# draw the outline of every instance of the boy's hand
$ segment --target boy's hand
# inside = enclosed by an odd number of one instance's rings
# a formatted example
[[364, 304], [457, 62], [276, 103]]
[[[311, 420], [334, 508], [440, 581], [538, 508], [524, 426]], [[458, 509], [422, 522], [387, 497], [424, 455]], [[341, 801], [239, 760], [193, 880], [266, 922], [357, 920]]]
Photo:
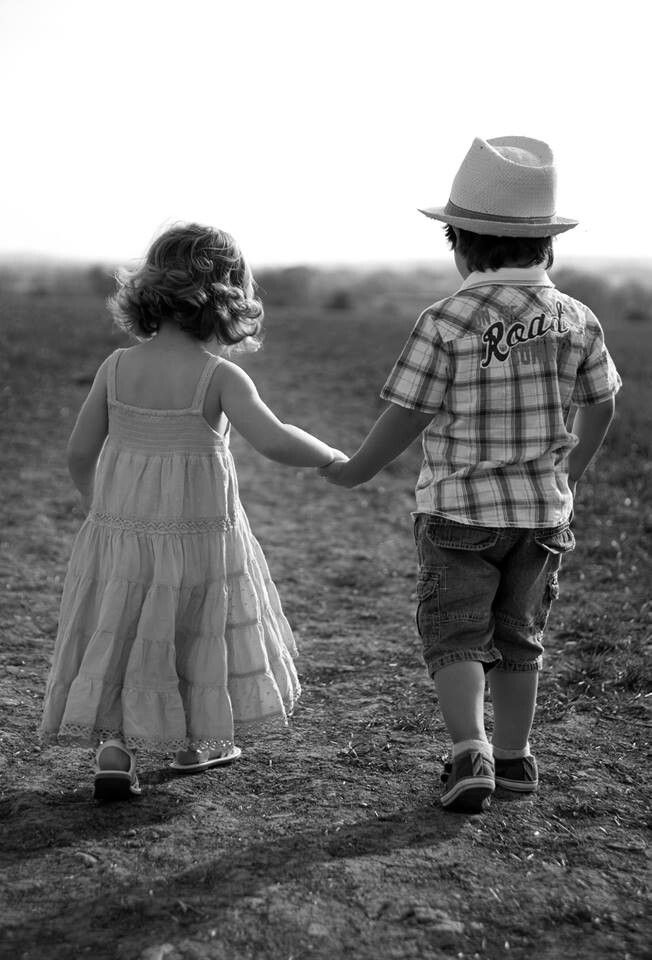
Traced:
[[337, 459], [326, 466], [319, 469], [319, 476], [331, 483], [340, 486], [354, 486], [347, 480], [346, 473], [346, 469], [349, 462], [348, 458], [344, 459]]

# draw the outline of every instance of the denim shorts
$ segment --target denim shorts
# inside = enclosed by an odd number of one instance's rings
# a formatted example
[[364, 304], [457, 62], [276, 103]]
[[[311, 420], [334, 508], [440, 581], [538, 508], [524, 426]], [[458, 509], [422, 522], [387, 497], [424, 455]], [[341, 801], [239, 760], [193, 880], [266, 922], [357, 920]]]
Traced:
[[495, 666], [508, 671], [529, 671], [542, 669], [543, 633], [553, 600], [559, 596], [558, 576], [563, 554], [575, 548], [575, 538], [568, 524], [549, 529], [493, 528], [465, 525], [433, 514], [415, 514], [415, 534], [419, 564], [417, 587], [417, 624], [423, 645], [424, 658], [430, 675], [450, 663], [469, 660], [482, 662], [485, 672]]

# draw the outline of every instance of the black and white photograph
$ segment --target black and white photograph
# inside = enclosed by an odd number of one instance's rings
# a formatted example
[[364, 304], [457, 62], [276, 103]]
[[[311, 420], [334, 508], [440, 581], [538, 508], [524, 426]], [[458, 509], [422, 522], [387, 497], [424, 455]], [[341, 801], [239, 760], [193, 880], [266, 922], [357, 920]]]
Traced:
[[0, 0], [0, 73], [3, 143], [0, 184], [0, 959], [24, 960], [644, 960], [652, 942], [648, 860], [652, 599], [652, 220], [649, 32], [641, 4], [544, 4], [367, 0]]

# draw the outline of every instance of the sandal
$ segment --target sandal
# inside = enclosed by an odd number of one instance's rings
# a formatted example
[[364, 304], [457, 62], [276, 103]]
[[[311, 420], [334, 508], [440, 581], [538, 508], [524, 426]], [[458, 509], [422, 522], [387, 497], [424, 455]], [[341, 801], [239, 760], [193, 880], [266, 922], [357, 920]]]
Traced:
[[[202, 761], [186, 764], [175, 760], [169, 765], [172, 770], [178, 773], [198, 773], [212, 768], [218, 766], [227, 764], [239, 758], [242, 752], [240, 748], [234, 746], [225, 754]], [[201, 754], [202, 750], [197, 753]]]
[[[94, 796], [95, 800], [112, 801], [125, 800], [140, 795], [141, 791], [135, 769], [135, 759], [133, 755], [121, 741], [110, 739], [101, 743], [96, 753], [96, 758], [94, 784]], [[99, 765], [100, 752], [109, 747], [119, 749], [129, 757], [130, 766], [128, 771], [120, 770], [101, 769]]]

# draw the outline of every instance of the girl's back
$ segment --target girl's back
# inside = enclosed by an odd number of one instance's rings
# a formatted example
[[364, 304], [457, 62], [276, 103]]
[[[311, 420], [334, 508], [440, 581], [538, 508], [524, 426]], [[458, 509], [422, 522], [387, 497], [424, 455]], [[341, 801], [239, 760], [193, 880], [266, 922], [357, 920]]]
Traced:
[[[220, 359], [203, 353], [180, 357], [177, 364], [164, 348], [154, 349], [153, 344], [144, 344], [134, 348], [116, 351], [107, 362], [108, 437], [98, 463], [89, 518], [95, 523], [110, 524], [113, 529], [174, 531], [220, 529], [235, 522], [237, 507], [237, 481], [226, 434], [218, 432], [206, 419], [207, 391], [213, 380], [218, 381]], [[212, 403], [211, 417], [218, 425], [223, 418]]]
[[185, 348], [181, 339], [182, 335], [170, 329], [152, 341], [142, 343], [122, 352], [116, 370], [115, 393], [121, 402], [139, 408], [154, 410], [185, 410], [192, 406], [199, 381], [209, 358], [207, 353]]

